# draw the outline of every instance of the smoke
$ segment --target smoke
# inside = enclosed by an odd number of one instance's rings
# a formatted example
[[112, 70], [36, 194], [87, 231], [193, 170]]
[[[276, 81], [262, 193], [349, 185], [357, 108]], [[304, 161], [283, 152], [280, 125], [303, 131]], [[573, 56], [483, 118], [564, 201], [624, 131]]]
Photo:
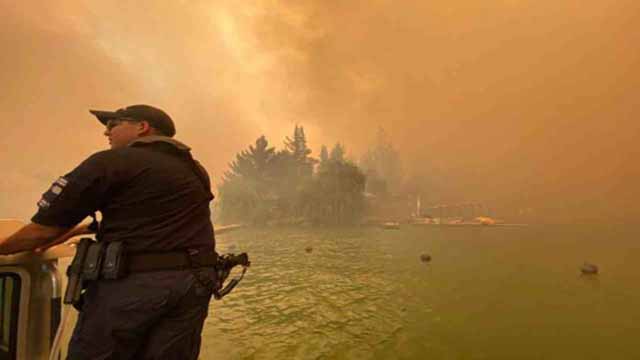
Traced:
[[312, 122], [317, 123], [334, 138], [349, 134], [347, 142], [361, 151], [379, 125], [388, 130], [404, 158], [409, 178], [422, 179], [422, 191], [429, 202], [485, 201], [514, 211], [531, 208], [547, 221], [629, 220], [640, 214], [635, 201], [640, 193], [633, 185], [640, 177], [635, 139], [640, 129], [633, 85], [640, 80], [636, 67], [640, 52], [634, 44], [639, 5], [629, 1], [610, 3], [589, 1], [578, 4], [520, 1], [464, 2], [434, 1], [397, 4], [389, 1], [298, 1], [285, 3], [296, 16], [284, 16], [279, 12], [266, 12], [257, 27], [265, 40], [261, 48], [292, 55], [281, 60], [296, 76], [288, 78], [306, 90], [306, 97], [294, 105]]
[[40, 4], [22, 4], [1, 0], [4, 15], [0, 33], [2, 93], [0, 97], [0, 124], [3, 128], [0, 157], [6, 174], [1, 184], [0, 217], [29, 217], [38, 196], [54, 178], [68, 171], [89, 154], [106, 146], [97, 122], [87, 113], [88, 108], [113, 109], [136, 103], [149, 103], [163, 108], [177, 121], [178, 138], [188, 143], [216, 179], [236, 153], [263, 134], [277, 147], [296, 123], [304, 126], [311, 145], [318, 151], [321, 144], [344, 143], [354, 158], [365, 151], [380, 126], [386, 130], [403, 160], [406, 178], [418, 183], [425, 203], [486, 201], [508, 209], [531, 208], [548, 218], [569, 221], [598, 218], [631, 220], [640, 215], [636, 183], [640, 178], [636, 140], [638, 131], [635, 85], [640, 80], [636, 65], [640, 57], [634, 34], [638, 34], [638, 5], [633, 1], [560, 3], [519, 0], [399, 2], [382, 0], [324, 1], [143, 1], [116, 4], [84, 1]]

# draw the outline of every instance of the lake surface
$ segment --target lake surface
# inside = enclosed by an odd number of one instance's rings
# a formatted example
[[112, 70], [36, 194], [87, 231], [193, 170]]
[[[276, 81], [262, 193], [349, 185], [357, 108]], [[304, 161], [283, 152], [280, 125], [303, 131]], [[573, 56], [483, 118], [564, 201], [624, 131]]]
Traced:
[[[522, 227], [449, 227], [405, 225], [398, 230], [367, 228], [337, 229], [295, 228], [243, 229], [218, 236], [218, 252], [250, 253], [252, 266], [239, 286], [222, 301], [213, 301], [203, 333], [201, 359], [581, 359], [640, 359], [640, 347], [636, 345], [640, 332], [640, 233], [635, 226], [609, 225], [534, 226]], [[580, 276], [580, 268], [585, 260], [600, 266], [600, 274], [594, 277]], [[420, 254], [431, 254], [432, 262], [420, 262]]]

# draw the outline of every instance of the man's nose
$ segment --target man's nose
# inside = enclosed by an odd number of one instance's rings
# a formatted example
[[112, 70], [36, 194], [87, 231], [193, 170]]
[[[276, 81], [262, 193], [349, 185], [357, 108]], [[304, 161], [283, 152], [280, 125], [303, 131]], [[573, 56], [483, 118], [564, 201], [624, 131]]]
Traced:
[[110, 131], [109, 129], [105, 129], [104, 133], [102, 134], [105, 136], [109, 136], [110, 132]]

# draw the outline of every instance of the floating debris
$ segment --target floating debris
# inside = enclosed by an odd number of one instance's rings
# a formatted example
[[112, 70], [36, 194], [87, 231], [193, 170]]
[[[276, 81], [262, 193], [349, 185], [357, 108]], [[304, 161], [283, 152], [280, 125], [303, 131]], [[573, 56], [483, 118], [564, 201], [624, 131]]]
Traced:
[[216, 226], [215, 229], [215, 234], [218, 235], [235, 230], [242, 228], [246, 225], [243, 224], [230, 224], [232, 225], [220, 226]]
[[580, 270], [583, 275], [593, 275], [598, 274], [599, 269], [597, 268], [599, 267], [594, 264], [590, 264], [592, 263], [585, 262], [582, 266]]
[[425, 262], [430, 262], [431, 260], [431, 256], [427, 254], [422, 254], [420, 257], [420, 259], [421, 261], [427, 263]]
[[311, 253], [313, 250], [313, 248], [309, 246], [310, 247], [306, 247], [305, 250], [307, 253]]
[[400, 223], [396, 222], [386, 222], [382, 224], [382, 228], [385, 229], [399, 229], [400, 227]]

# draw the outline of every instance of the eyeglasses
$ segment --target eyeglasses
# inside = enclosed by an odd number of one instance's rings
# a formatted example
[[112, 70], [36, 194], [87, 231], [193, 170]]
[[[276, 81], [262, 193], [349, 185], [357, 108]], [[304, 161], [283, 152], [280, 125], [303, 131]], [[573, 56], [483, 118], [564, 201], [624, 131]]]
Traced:
[[109, 131], [116, 127], [124, 122], [136, 122], [138, 121], [134, 119], [124, 118], [119, 118], [115, 119], [112, 119], [107, 121], [106, 126], [107, 131]]

